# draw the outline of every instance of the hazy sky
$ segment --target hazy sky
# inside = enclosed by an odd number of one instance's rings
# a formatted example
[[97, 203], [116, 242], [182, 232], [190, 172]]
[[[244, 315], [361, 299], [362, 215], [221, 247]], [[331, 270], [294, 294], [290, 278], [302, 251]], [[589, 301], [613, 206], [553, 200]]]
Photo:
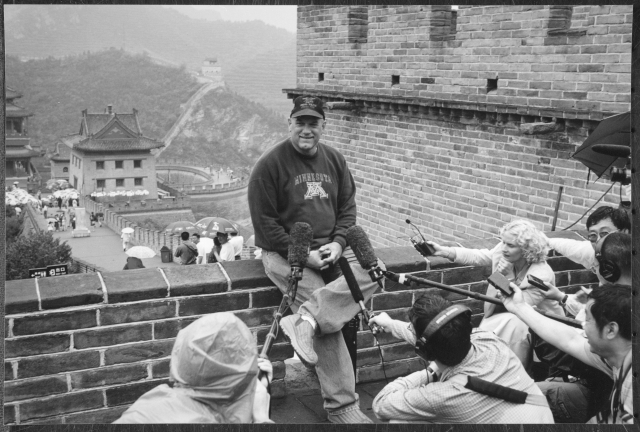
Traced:
[[247, 6], [233, 5], [229, 6], [219, 5], [193, 5], [194, 8], [199, 9], [215, 11], [219, 14], [223, 20], [230, 21], [244, 21], [259, 20], [271, 25], [288, 30], [295, 33], [297, 28], [297, 18], [296, 14], [297, 10], [297, 6]]

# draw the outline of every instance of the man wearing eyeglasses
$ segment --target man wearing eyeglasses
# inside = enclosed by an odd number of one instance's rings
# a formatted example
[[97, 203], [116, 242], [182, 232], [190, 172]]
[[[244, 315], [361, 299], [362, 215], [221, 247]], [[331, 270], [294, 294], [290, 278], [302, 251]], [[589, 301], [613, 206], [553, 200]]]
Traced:
[[598, 277], [601, 285], [607, 282], [599, 273], [599, 264], [596, 258], [596, 244], [610, 233], [619, 231], [627, 233], [630, 233], [631, 225], [628, 214], [624, 209], [607, 206], [603, 206], [595, 210], [588, 218], [586, 222], [586, 226], [588, 231], [588, 241], [582, 241], [570, 239], [556, 238], [549, 238], [550, 247], [560, 254], [594, 272]]
[[[537, 383], [541, 390], [546, 396], [557, 423], [583, 423], [596, 414], [606, 400], [612, 384], [611, 380], [597, 372], [581, 367], [569, 369], [569, 375], [575, 375], [572, 380], [565, 382], [564, 378], [558, 378]], [[589, 290], [589, 296], [593, 295], [592, 291], [600, 291], [613, 284], [617, 287], [631, 287], [631, 266], [632, 244], [631, 235], [621, 231], [615, 231], [601, 238], [595, 244], [595, 259], [598, 263], [598, 277], [606, 282], [600, 287]], [[587, 318], [586, 301], [580, 302], [577, 298], [579, 294], [565, 294], [552, 285], [545, 295], [549, 298], [558, 301], [565, 306], [567, 312], [576, 316], [579, 321], [585, 322]], [[573, 363], [565, 363], [564, 369], [566, 375], [568, 365]], [[586, 293], [579, 291], [577, 292], [586, 297]], [[540, 354], [540, 358], [548, 357]], [[547, 358], [554, 359], [553, 355]], [[552, 341], [546, 341], [554, 345]], [[532, 343], [537, 346], [536, 342]]]

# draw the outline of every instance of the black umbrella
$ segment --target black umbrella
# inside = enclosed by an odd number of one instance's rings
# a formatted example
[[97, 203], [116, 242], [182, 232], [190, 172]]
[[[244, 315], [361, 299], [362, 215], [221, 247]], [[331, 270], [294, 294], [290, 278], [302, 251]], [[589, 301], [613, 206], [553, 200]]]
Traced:
[[603, 119], [579, 148], [575, 151], [571, 157], [581, 162], [600, 177], [606, 174], [611, 166], [622, 168], [628, 163], [628, 157], [624, 156], [625, 152], [621, 152], [621, 147], [630, 147], [630, 133], [631, 125], [630, 112], [628, 112]]

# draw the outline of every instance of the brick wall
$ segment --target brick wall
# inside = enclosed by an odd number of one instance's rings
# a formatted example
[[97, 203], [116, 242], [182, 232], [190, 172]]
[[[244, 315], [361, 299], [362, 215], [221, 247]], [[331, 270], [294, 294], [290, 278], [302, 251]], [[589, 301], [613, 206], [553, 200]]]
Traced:
[[[553, 20], [558, 14], [559, 7], [566, 16], [568, 6], [460, 6], [455, 32], [450, 29], [451, 6], [416, 6], [369, 6], [365, 12], [362, 6], [327, 7], [319, 6], [298, 6], [298, 34], [297, 83], [299, 87], [350, 92], [364, 92], [385, 95], [420, 97], [531, 106], [615, 112], [629, 111], [632, 5], [573, 6], [569, 23], [573, 32], [558, 33]], [[349, 36], [361, 28], [363, 14], [368, 17], [368, 31], [365, 38], [354, 39]], [[485, 90], [487, 78], [498, 79], [498, 90], [487, 94]], [[400, 75], [400, 84], [392, 87], [391, 74]], [[325, 72], [325, 82], [318, 83], [317, 72]]]
[[[299, 6], [298, 15], [297, 89], [285, 89], [291, 98], [301, 94], [317, 95], [326, 102], [347, 101], [352, 107], [328, 110], [324, 142], [339, 149], [346, 156], [358, 185], [359, 222], [370, 229], [374, 246], [405, 245], [410, 231], [404, 220], [409, 218], [424, 229], [426, 235], [439, 240], [460, 240], [480, 238], [497, 233], [502, 224], [516, 217], [530, 219], [541, 229], [550, 230], [559, 189], [563, 187], [557, 225], [561, 230], [575, 221], [611, 187], [609, 180], [587, 181], [587, 168], [569, 157], [603, 117], [630, 110], [631, 34], [632, 6], [461, 6], [455, 15], [450, 6]], [[617, 186], [603, 199], [603, 204], [617, 205], [620, 196], [629, 201], [630, 192]], [[367, 32], [363, 31], [365, 17]]]
[[[5, 348], [5, 424], [56, 423], [110, 423], [143, 393], [168, 380], [170, 352], [178, 331], [204, 314], [230, 310], [246, 323], [254, 335], [260, 349], [282, 296], [265, 275], [261, 260], [251, 260], [199, 266], [80, 274], [51, 278], [10, 281], [6, 283]], [[413, 272], [417, 276], [477, 292], [485, 293], [488, 268], [455, 266], [442, 259], [433, 259], [428, 272], [424, 260], [411, 247], [380, 248], [375, 252], [392, 272]], [[387, 311], [392, 317], [407, 320], [407, 310], [426, 287], [407, 287], [387, 281], [386, 290], [375, 294], [367, 306], [376, 311]], [[388, 379], [423, 368], [410, 345], [387, 336], [380, 339]], [[385, 375], [371, 333], [362, 329], [358, 334], [358, 358], [357, 381], [364, 382], [383, 379]], [[597, 283], [595, 275], [562, 257], [550, 257], [549, 262], [556, 272], [557, 284], [568, 292], [574, 292], [579, 284]], [[274, 366], [274, 397], [282, 396], [286, 390], [284, 360], [293, 356], [292, 348], [280, 334], [269, 356]], [[481, 302], [441, 290], [436, 290], [452, 301], [465, 303], [475, 311], [474, 322], [480, 322], [482, 309]], [[468, 247], [492, 247], [497, 240], [492, 239], [465, 243]], [[582, 238], [574, 233], [563, 233], [567, 237]]]

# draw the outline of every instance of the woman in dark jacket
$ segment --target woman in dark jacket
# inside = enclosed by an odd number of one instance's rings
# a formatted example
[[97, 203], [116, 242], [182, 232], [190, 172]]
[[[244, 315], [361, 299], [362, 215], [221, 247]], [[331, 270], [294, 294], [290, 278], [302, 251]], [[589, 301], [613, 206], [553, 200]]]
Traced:
[[127, 262], [124, 267], [123, 270], [136, 269], [145, 268], [142, 262], [139, 258], [133, 257], [127, 257]]

